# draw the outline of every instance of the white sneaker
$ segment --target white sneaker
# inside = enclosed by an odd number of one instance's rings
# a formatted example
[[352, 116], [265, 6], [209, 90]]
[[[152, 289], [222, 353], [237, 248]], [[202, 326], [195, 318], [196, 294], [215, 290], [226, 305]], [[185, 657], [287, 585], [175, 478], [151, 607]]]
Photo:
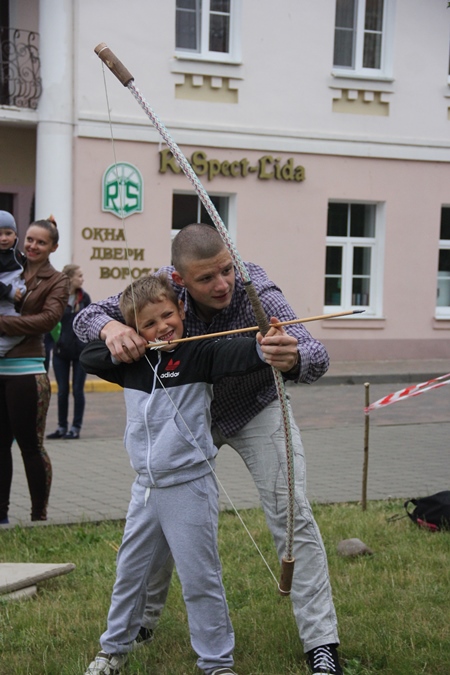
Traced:
[[91, 662], [84, 675], [119, 675], [121, 671], [122, 666], [124, 666], [128, 660], [128, 653], [118, 654], [110, 654], [100, 651], [95, 658], [95, 660]]

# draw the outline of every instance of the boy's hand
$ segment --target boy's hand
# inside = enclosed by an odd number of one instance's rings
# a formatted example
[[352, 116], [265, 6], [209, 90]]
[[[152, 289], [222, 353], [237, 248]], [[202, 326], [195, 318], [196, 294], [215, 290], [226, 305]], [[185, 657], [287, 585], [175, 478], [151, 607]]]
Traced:
[[100, 337], [105, 343], [111, 353], [111, 355], [121, 362], [130, 363], [137, 361], [145, 354], [146, 350], [147, 341], [139, 335], [136, 332], [132, 327], [125, 325], [118, 321], [112, 320], [103, 327], [100, 333]]
[[[259, 331], [256, 337], [261, 347], [265, 361], [270, 365], [278, 369], [283, 372], [291, 371], [299, 362], [299, 355], [297, 347], [298, 343], [296, 338], [287, 334], [282, 326], [278, 327], [272, 325], [264, 338]], [[276, 323], [279, 321], [276, 317], [271, 317], [271, 324]]]

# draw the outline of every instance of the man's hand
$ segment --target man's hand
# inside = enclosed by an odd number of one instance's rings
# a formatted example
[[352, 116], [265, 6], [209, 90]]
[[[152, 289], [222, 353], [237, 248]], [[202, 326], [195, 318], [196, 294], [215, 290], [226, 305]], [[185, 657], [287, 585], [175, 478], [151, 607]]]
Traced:
[[[299, 362], [299, 356], [297, 346], [297, 340], [295, 337], [288, 335], [282, 326], [278, 327], [271, 325], [267, 334], [263, 337], [258, 331], [257, 339], [261, 347], [265, 361], [270, 365], [278, 369], [283, 372], [291, 371]], [[275, 317], [271, 317], [271, 324], [277, 323], [279, 320]]]
[[147, 341], [135, 332], [133, 328], [114, 320], [112, 320], [103, 326], [99, 336], [103, 340], [113, 356], [119, 361], [127, 363], [131, 363], [140, 359], [145, 354], [146, 350]]

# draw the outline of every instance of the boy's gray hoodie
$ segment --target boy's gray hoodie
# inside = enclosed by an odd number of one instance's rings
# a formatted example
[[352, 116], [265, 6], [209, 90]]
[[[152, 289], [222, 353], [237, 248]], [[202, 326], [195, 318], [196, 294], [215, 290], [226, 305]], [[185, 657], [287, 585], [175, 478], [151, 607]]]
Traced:
[[212, 441], [210, 407], [213, 395], [213, 385], [225, 376], [243, 374], [259, 369], [269, 367], [264, 361], [258, 344], [254, 338], [238, 338], [217, 340], [207, 339], [181, 343], [171, 351], [149, 351], [139, 362], [114, 364], [108, 349], [103, 341], [95, 341], [86, 346], [79, 359], [86, 371], [123, 387], [127, 412], [127, 420], [124, 441], [133, 468], [139, 474], [141, 483], [153, 487], [165, 487], [193, 480], [211, 472], [217, 451]]

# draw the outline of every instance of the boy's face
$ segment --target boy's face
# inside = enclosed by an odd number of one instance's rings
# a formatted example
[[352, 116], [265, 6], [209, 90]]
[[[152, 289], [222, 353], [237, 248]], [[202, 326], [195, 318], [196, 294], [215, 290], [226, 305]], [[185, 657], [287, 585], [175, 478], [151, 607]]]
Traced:
[[7, 250], [11, 248], [14, 244], [17, 235], [15, 231], [9, 228], [0, 228], [0, 250]]
[[[149, 342], [155, 342], [156, 340], [167, 341], [181, 338], [183, 335], [183, 320], [185, 315], [182, 301], [175, 305], [171, 300], [165, 298], [157, 303], [147, 303], [143, 309], [137, 313], [137, 326], [139, 334]], [[169, 344], [161, 349], [166, 351], [172, 349]]]

